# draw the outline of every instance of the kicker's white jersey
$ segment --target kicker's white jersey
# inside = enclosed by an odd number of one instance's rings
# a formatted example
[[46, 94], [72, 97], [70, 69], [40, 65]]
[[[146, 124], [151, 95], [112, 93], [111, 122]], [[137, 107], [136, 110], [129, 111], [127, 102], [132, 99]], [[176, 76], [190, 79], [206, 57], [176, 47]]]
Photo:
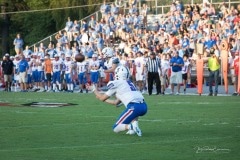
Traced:
[[77, 62], [77, 66], [78, 74], [81, 73], [82, 73], [87, 71], [88, 63], [85, 61], [81, 62]]
[[71, 61], [64, 61], [65, 69], [65, 74], [71, 73], [72, 68], [73, 66], [73, 62]]
[[62, 61], [58, 60], [59, 61], [53, 60], [52, 62], [53, 68], [53, 72], [56, 72], [61, 71], [61, 67]]
[[105, 94], [109, 96], [111, 96], [115, 94], [118, 100], [119, 99], [126, 107], [128, 104], [128, 103], [136, 101], [136, 102], [143, 101], [144, 99], [143, 95], [139, 92], [131, 81], [125, 80], [113, 80], [115, 81], [110, 81], [107, 85], [108, 90]]

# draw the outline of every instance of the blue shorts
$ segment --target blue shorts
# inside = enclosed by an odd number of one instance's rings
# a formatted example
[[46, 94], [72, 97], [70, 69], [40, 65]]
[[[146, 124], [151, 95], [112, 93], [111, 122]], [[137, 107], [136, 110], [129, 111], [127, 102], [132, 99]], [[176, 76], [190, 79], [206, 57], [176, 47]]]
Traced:
[[39, 82], [38, 79], [38, 71], [36, 70], [32, 72], [32, 78], [34, 82]]
[[61, 82], [60, 79], [60, 71], [56, 72], [54, 72], [53, 75], [52, 79], [53, 83], [56, 83], [58, 80], [59, 84]]
[[90, 72], [90, 76], [91, 82], [95, 84], [98, 83], [99, 73], [100, 72]]
[[31, 84], [32, 82], [32, 78], [31, 74], [28, 74], [27, 77], [28, 77], [27, 80], [27, 84]]
[[73, 82], [72, 79], [71, 75], [72, 74], [68, 73], [66, 74], [65, 75], [65, 79], [67, 84], [71, 84]]
[[78, 77], [80, 85], [81, 84], [86, 84], [87, 80], [85, 74], [85, 72], [81, 73], [79, 73]]
[[38, 71], [38, 82], [44, 82], [45, 77], [44, 76], [44, 71]]
[[129, 103], [127, 106], [127, 107], [121, 114], [113, 126], [113, 130], [117, 125], [122, 124], [129, 124], [136, 118], [140, 116], [142, 116], [146, 114], [147, 112], [147, 105], [144, 101], [143, 103]]

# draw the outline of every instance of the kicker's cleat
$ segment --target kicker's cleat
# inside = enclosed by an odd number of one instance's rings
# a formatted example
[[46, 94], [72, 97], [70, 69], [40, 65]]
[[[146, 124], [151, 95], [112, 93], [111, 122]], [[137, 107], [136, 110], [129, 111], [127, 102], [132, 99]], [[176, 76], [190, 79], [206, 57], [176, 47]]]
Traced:
[[135, 131], [131, 129], [129, 129], [126, 134], [131, 135], [135, 134]]
[[131, 125], [132, 125], [132, 128], [134, 131], [138, 136], [142, 136], [142, 134], [141, 130], [138, 125], [137, 122], [138, 121], [134, 121]]

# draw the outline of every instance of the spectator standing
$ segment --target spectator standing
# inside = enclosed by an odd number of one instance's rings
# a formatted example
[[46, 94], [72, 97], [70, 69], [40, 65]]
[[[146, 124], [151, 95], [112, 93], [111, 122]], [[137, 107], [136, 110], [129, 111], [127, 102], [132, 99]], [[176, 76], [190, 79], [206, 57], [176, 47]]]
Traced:
[[71, 21], [70, 17], [68, 17], [68, 21], [66, 22], [65, 31], [67, 32], [67, 36], [70, 41], [72, 41], [72, 35], [71, 30], [73, 26], [73, 21]]
[[5, 56], [5, 61], [4, 59], [1, 65], [2, 67], [2, 72], [4, 77], [5, 87], [5, 91], [9, 91], [10, 93], [11, 89], [12, 81], [12, 77], [14, 69], [14, 65], [12, 60], [10, 58], [8, 53], [6, 53]]
[[147, 28], [147, 18], [148, 10], [148, 6], [145, 4], [143, 4], [143, 6], [141, 10], [141, 13], [143, 17], [143, 27]]
[[15, 47], [15, 51], [17, 55], [22, 53], [23, 51], [23, 47], [24, 43], [23, 39], [22, 39], [20, 34], [17, 34], [16, 38], [15, 38], [13, 43]]
[[23, 55], [26, 57], [30, 55], [31, 57], [32, 52], [29, 48], [28, 44], [25, 48], [24, 52], [23, 50]]
[[103, 2], [103, 3], [100, 8], [100, 12], [102, 13], [102, 17], [105, 18], [105, 17], [108, 13], [109, 12], [109, 8], [108, 3], [107, 5], [105, 0]]
[[93, 29], [94, 29], [96, 25], [96, 20], [95, 22], [94, 16], [91, 16], [91, 20], [88, 22], [88, 26]]

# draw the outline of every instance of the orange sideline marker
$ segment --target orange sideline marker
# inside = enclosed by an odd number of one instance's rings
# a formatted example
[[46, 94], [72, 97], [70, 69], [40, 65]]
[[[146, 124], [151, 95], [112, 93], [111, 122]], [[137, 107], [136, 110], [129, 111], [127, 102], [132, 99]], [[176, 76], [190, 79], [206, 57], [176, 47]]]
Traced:
[[239, 65], [238, 76], [238, 87], [237, 90], [238, 88], [238, 93], [240, 93], [240, 57], [239, 59], [239, 63], [238, 61]]
[[203, 68], [204, 62], [202, 58], [201, 59], [201, 55], [200, 54], [197, 60], [196, 59], [197, 71], [197, 84], [198, 84], [197, 86], [198, 94], [201, 95], [203, 91]]
[[226, 40], [223, 40], [221, 44], [221, 49], [222, 49], [221, 53], [222, 69], [222, 73], [224, 81], [225, 91], [227, 94], [228, 92], [228, 44]]

